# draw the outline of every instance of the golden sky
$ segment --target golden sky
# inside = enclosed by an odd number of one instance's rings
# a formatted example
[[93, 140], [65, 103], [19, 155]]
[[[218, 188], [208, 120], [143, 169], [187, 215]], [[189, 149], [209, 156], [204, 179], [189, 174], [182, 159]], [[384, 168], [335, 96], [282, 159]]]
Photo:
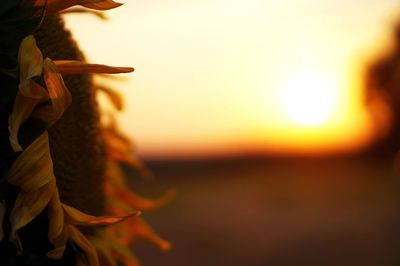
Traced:
[[[124, 95], [126, 110], [117, 117], [124, 131], [135, 140], [143, 156], [173, 157], [219, 155], [235, 152], [258, 151], [292, 152], [307, 151], [329, 152], [347, 149], [356, 149], [365, 144], [373, 134], [371, 121], [362, 104], [362, 75], [367, 63], [382, 52], [390, 42], [391, 28], [400, 13], [399, 0], [290, 0], [275, 1], [269, 0], [202, 0], [138, 1], [127, 0], [121, 8], [106, 12], [110, 20], [102, 21], [91, 15], [73, 14], [67, 16], [67, 26], [71, 28], [90, 62], [132, 66], [136, 68], [135, 72], [120, 80], [106, 81]], [[309, 91], [315, 99], [306, 96]]]

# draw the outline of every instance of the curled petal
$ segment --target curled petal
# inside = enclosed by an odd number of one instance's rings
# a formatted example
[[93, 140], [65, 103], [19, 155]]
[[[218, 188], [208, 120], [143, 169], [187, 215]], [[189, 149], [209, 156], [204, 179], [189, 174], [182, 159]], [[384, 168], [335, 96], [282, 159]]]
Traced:
[[18, 55], [18, 59], [20, 74], [20, 79], [19, 90], [22, 95], [26, 96], [35, 97], [34, 93], [31, 92], [30, 87], [31, 89], [30, 82], [31, 78], [36, 76], [40, 76], [42, 72], [43, 58], [42, 54], [38, 47], [37, 47], [35, 39], [32, 34], [24, 38], [20, 45]]
[[102, 216], [98, 217], [86, 214], [74, 208], [64, 204], [62, 206], [64, 210], [65, 220], [65, 224], [70, 224], [84, 226], [96, 226], [114, 224], [122, 221], [129, 218], [138, 216], [142, 213], [138, 212], [133, 212], [129, 214], [125, 215], [117, 216]]
[[46, 58], [43, 63], [44, 73], [44, 78], [48, 92], [48, 96], [51, 100], [51, 104], [42, 106], [38, 108], [33, 112], [32, 116], [40, 119], [50, 124], [50, 125], [59, 119], [71, 103], [72, 99], [71, 95], [69, 91], [65, 85], [63, 80], [61, 76], [58, 72], [58, 70], [56, 66], [51, 59]]
[[45, 89], [30, 79], [30, 86], [29, 97], [23, 94], [19, 90], [15, 99], [12, 112], [9, 118], [9, 137], [10, 143], [14, 151], [22, 151], [22, 148], [19, 143], [18, 139], [18, 135], [19, 129], [23, 122], [30, 116], [34, 109], [38, 104], [43, 102], [48, 99], [48, 95]]
[[56, 60], [54, 62], [58, 68], [60, 73], [64, 75], [72, 74], [89, 73], [115, 74], [122, 73], [126, 73], [133, 72], [135, 68], [127, 67], [118, 67], [110, 66], [99, 64], [90, 64], [72, 60]]
[[21, 191], [28, 193], [37, 190], [54, 179], [53, 166], [50, 153], [48, 141], [48, 133], [46, 131], [41, 135], [18, 156], [7, 174], [7, 181], [12, 185], [21, 187]]

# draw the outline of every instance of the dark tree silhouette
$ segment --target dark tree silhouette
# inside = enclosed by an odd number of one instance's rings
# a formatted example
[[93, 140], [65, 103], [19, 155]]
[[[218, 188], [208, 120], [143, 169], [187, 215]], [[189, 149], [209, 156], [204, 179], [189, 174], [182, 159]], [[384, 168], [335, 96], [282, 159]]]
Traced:
[[369, 66], [366, 75], [366, 104], [370, 109], [376, 123], [377, 132], [381, 131], [378, 138], [369, 148], [368, 152], [380, 156], [392, 156], [400, 150], [400, 22], [394, 27], [394, 45], [388, 51]]

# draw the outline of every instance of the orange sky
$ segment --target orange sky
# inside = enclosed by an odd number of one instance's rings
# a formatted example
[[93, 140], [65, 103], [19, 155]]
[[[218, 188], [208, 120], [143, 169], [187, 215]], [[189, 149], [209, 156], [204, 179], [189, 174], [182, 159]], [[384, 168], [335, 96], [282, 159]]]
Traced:
[[[67, 15], [67, 24], [73, 31], [87, 55], [88, 61], [117, 65], [133, 66], [137, 71], [123, 79], [106, 81], [124, 95], [127, 108], [118, 118], [124, 130], [135, 139], [143, 156], [194, 156], [213, 155], [250, 150], [301, 151], [331, 152], [350, 148], [355, 149], [367, 141], [371, 133], [371, 122], [362, 105], [361, 79], [365, 63], [381, 52], [390, 43], [391, 29], [400, 8], [399, 0], [371, 1], [319, 0], [277, 1], [255, 0], [204, 0], [136, 1], [128, 0], [121, 8], [107, 12], [109, 21], [101, 21], [90, 15]], [[283, 92], [291, 83], [297, 83], [303, 72], [320, 81], [333, 91], [329, 99], [332, 111], [320, 125], [303, 125], [296, 122], [285, 107]], [[299, 90], [312, 86], [306, 83], [299, 85]]]

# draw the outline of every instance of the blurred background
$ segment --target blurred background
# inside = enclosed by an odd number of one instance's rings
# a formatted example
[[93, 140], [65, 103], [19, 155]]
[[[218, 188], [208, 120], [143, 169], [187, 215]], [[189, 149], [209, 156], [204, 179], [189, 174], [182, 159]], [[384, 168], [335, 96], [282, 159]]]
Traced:
[[399, 181], [400, 157], [396, 155], [400, 149], [400, 3], [396, 0], [324, 0], [286, 0], [280, 1], [258, 0], [205, 0], [135, 1], [129, 0], [120, 8], [106, 13], [108, 19], [102, 22], [91, 14], [66, 14], [66, 23], [91, 62], [136, 67], [132, 75], [115, 78], [97, 77], [96, 82], [112, 87], [123, 94], [124, 112], [118, 113], [105, 97], [98, 98], [104, 110], [115, 115], [122, 130], [137, 144], [138, 152], [156, 176], [155, 182], [144, 182], [134, 171], [127, 169], [129, 184], [143, 195], [157, 197], [170, 186], [179, 189], [176, 199], [166, 207], [144, 215], [159, 233], [173, 243], [173, 251], [163, 254], [150, 244], [139, 242], [135, 250], [143, 265], [201, 266], [206, 265], [251, 266], [305, 265], [400, 266], [400, 185]]

